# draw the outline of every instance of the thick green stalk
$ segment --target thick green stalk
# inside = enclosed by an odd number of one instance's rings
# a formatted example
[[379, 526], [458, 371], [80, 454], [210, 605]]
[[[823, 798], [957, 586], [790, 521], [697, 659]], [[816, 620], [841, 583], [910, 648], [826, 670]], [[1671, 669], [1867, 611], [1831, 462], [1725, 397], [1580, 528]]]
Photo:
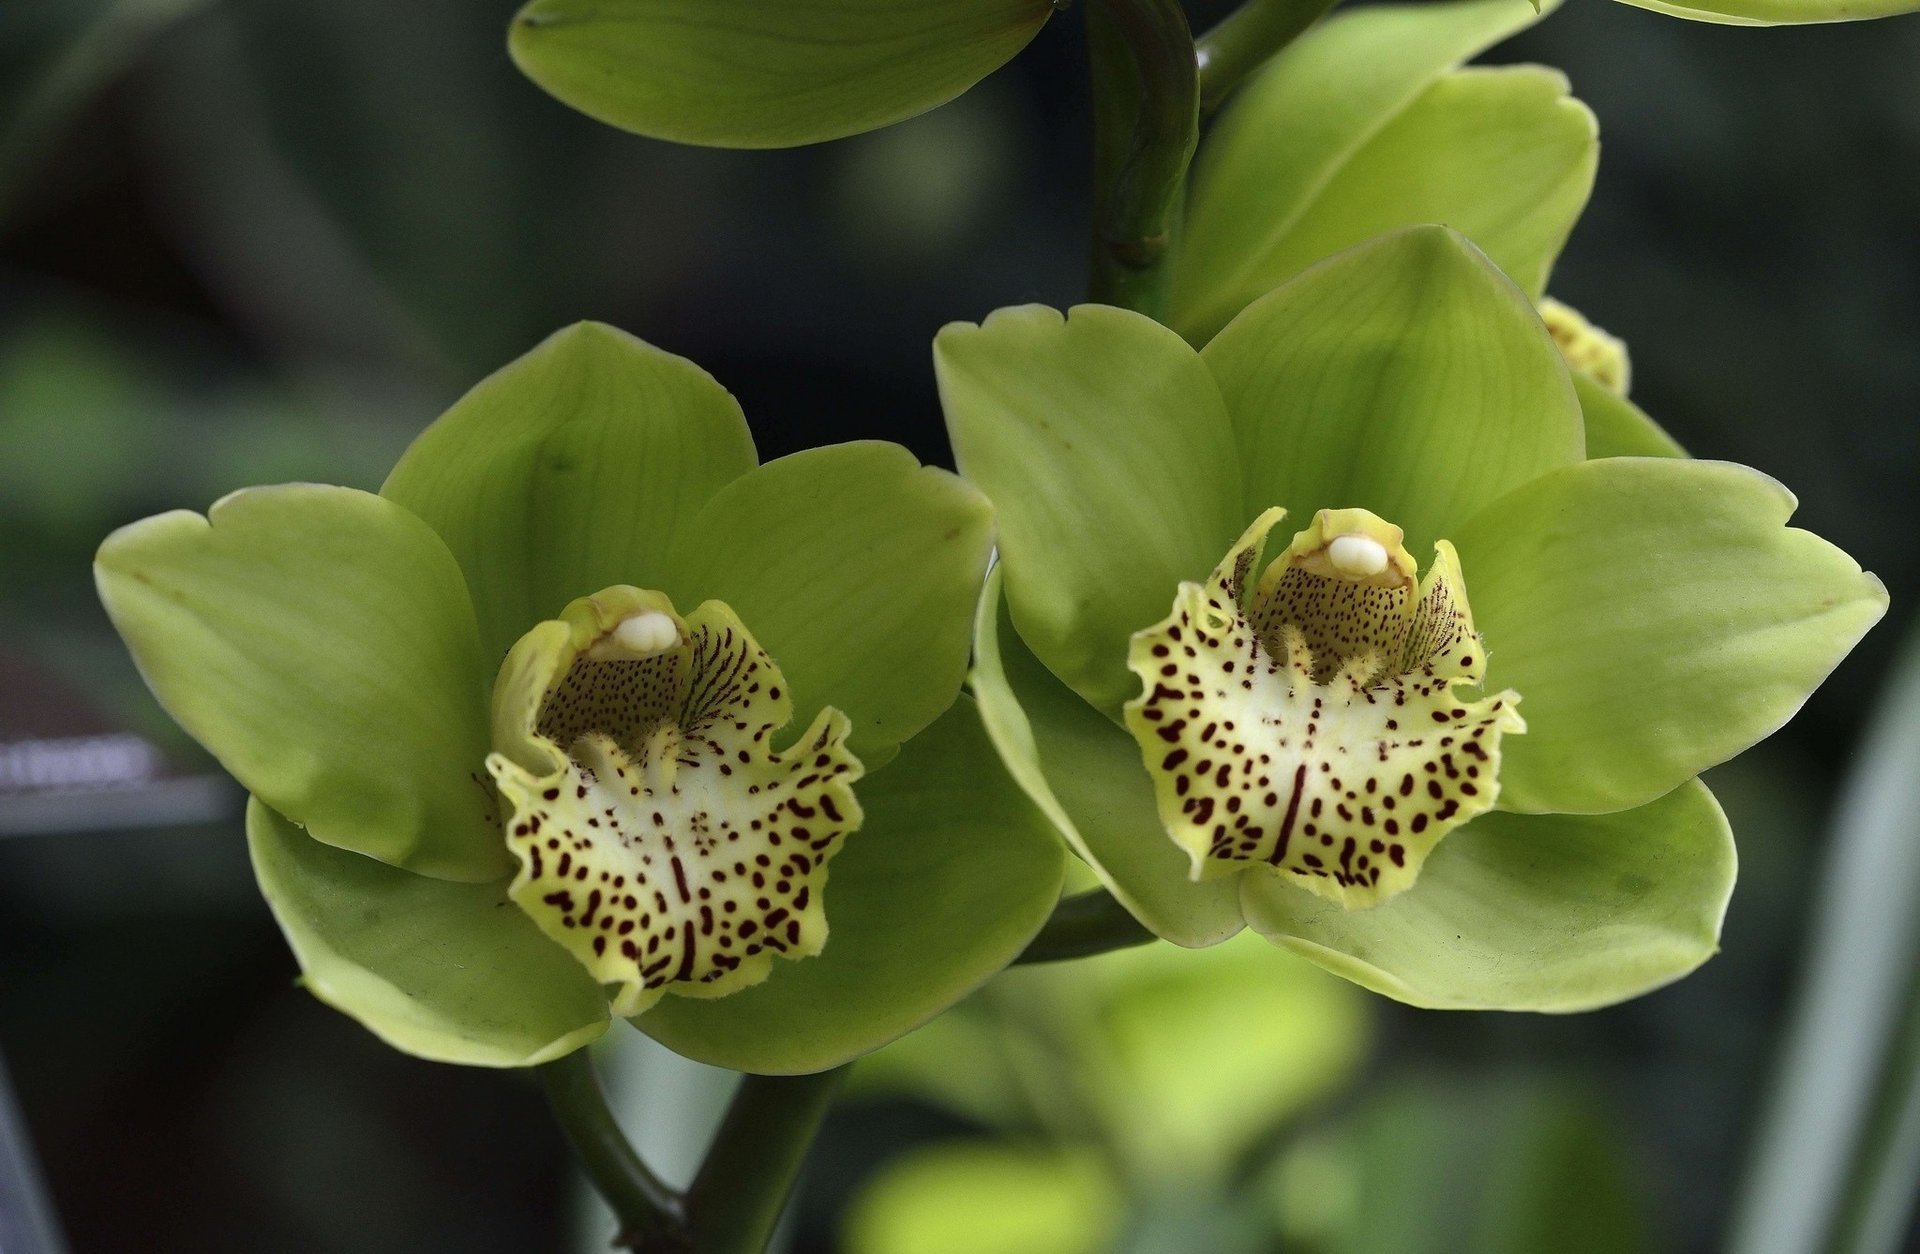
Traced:
[[1198, 138], [1199, 80], [1193, 41], [1183, 12], [1176, 0], [1088, 0], [1086, 7], [1093, 84], [1095, 172], [1095, 247], [1090, 288], [1092, 299], [1164, 318], [1170, 281], [1169, 254], [1178, 225], [1187, 172]]
[[1096, 889], [1061, 901], [1042, 929], [1017, 959], [1015, 963], [1042, 963], [1086, 957], [1152, 942], [1155, 937], [1105, 890]]
[[1301, 34], [1333, 7], [1334, 0], [1250, 0], [1196, 41], [1201, 110], [1212, 113], [1245, 78]]
[[847, 1069], [843, 1067], [817, 1074], [791, 1077], [745, 1075], [685, 1202], [689, 1230], [697, 1254], [762, 1254], [772, 1235], [832, 1097]]
[[622, 1228], [617, 1243], [647, 1254], [676, 1254], [693, 1249], [687, 1238], [680, 1195], [655, 1176], [633, 1149], [612, 1115], [588, 1050], [582, 1049], [536, 1068], [558, 1122], [595, 1187], [614, 1212]]

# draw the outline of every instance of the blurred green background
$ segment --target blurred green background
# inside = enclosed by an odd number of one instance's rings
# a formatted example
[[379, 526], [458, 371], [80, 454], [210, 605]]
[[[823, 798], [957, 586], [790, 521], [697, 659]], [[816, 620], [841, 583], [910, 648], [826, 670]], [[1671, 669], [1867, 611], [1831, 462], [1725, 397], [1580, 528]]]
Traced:
[[[503, 51], [511, 3], [447, 0], [7, 0], [0, 4], [0, 741], [144, 734], [172, 763], [138, 792], [0, 786], [0, 1046], [61, 1227], [72, 1250], [526, 1251], [592, 1247], [597, 1231], [535, 1090], [524, 1078], [415, 1063], [307, 997], [251, 880], [231, 798], [147, 698], [91, 594], [89, 554], [112, 526], [254, 483], [306, 479], [375, 488], [406, 441], [468, 385], [569, 320], [602, 318], [705, 365], [742, 399], [765, 457], [848, 437], [886, 437], [947, 462], [927, 348], [940, 324], [1025, 300], [1071, 304], [1081, 291], [1088, 175], [1084, 50], [1076, 14], [1054, 21], [1015, 63], [954, 104], [889, 131], [805, 150], [751, 154], [684, 149], [618, 134], [569, 112], [515, 74]], [[1744, 461], [1781, 477], [1802, 499], [1797, 521], [1846, 547], [1893, 590], [1893, 613], [1785, 732], [1710, 778], [1734, 820], [1744, 866], [1720, 957], [1683, 984], [1614, 1010], [1565, 1018], [1420, 1013], [1363, 996], [1251, 944], [1193, 957], [1159, 949], [1006, 977], [941, 1024], [863, 1066], [826, 1130], [789, 1233], [793, 1249], [861, 1254], [1052, 1254], [1284, 1249], [1345, 1254], [1723, 1249], [1800, 978], [1839, 788], [1913, 619], [1920, 505], [1920, 19], [1756, 32], [1683, 23], [1601, 0], [1569, 0], [1564, 10], [1491, 57], [1559, 65], [1602, 120], [1600, 183], [1552, 289], [1634, 347], [1635, 399], [1699, 455]], [[1911, 939], [1912, 894], [1894, 893], [1884, 934]], [[675, 1100], [715, 1082], [668, 1072]], [[1900, 1214], [1889, 1247], [1920, 1247]], [[1193, 0], [1196, 28], [1228, 8]]]

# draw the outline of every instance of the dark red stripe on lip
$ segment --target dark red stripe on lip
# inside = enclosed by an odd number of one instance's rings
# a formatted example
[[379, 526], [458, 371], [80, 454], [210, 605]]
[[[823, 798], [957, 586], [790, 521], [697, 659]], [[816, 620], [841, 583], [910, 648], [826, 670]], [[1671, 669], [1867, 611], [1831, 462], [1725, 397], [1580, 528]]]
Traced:
[[1297, 817], [1307, 771], [1307, 763], [1301, 763], [1296, 770], [1288, 807], [1284, 817], [1274, 851], [1269, 859], [1270, 865], [1279, 866], [1283, 861]]

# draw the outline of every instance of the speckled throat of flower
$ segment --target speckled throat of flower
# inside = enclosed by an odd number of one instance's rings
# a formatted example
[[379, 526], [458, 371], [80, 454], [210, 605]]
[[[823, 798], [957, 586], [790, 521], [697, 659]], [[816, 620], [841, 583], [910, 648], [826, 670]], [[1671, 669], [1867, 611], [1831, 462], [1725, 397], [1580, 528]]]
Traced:
[[1128, 658], [1144, 689], [1124, 710], [1155, 785], [1159, 814], [1171, 838], [1189, 853], [1196, 881], [1261, 867], [1352, 909], [1380, 903], [1412, 886], [1427, 855], [1448, 831], [1487, 809], [1496, 798], [1501, 736], [1525, 730], [1513, 691], [1469, 701], [1453, 688], [1482, 681], [1486, 658], [1473, 626], [1457, 554], [1443, 539], [1423, 583], [1396, 527], [1361, 509], [1323, 510], [1268, 567], [1249, 596], [1248, 581], [1269, 531], [1285, 514], [1276, 507], [1254, 521], [1205, 584], [1182, 583], [1169, 618], [1134, 635]]
[[793, 716], [784, 676], [726, 604], [709, 600], [683, 619], [663, 594], [619, 585], [574, 602], [556, 620], [539, 624], [510, 650], [495, 687], [490, 771], [510, 807], [506, 841], [522, 866], [510, 889], [511, 899], [613, 991], [615, 1013], [637, 1015], [668, 991], [701, 998], [725, 995], [766, 979], [775, 956], [815, 956], [826, 942], [826, 864], [862, 817], [851, 788], [863, 768], [845, 746], [849, 722], [837, 709], [824, 709], [788, 749], [775, 751], [772, 738]]

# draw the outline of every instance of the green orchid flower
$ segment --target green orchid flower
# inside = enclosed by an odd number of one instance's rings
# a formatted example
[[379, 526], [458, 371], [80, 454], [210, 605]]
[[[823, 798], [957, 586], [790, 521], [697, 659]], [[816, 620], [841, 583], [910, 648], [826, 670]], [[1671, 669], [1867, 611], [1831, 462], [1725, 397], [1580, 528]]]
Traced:
[[961, 469], [997, 503], [1001, 557], [977, 622], [974, 691], [1007, 766], [1117, 900], [1159, 935], [1187, 946], [1213, 945], [1247, 926], [1360, 984], [1418, 1006], [1572, 1010], [1618, 1001], [1683, 975], [1712, 954], [1736, 869], [1731, 833], [1699, 774], [1779, 727], [1885, 609], [1885, 590], [1841, 551], [1786, 524], [1795, 502], [1779, 484], [1745, 467], [1672, 458], [1586, 458], [1581, 410], [1563, 360], [1528, 297], [1458, 233], [1425, 226], [1385, 236], [1311, 268], [1248, 307], [1201, 351], [1144, 317], [1107, 307], [1013, 309], [941, 332], [934, 357]]
[[1253, 300], [1332, 254], [1402, 226], [1439, 222], [1465, 233], [1529, 295], [1537, 298], [1590, 195], [1598, 166], [1598, 123], [1559, 71], [1536, 65], [1468, 66], [1462, 64], [1541, 19], [1553, 6], [1537, 9], [1526, 0], [1467, 0], [1448, 4], [1386, 4], [1338, 13], [1303, 34], [1236, 91], [1199, 148], [1176, 267], [1171, 324], [1197, 346], [1206, 342]]
[[1683, 456], [1680, 445], [1626, 397], [1625, 346], [1546, 294], [1550, 273], [1592, 191], [1598, 163], [1598, 124], [1558, 71], [1531, 65], [1463, 67], [1463, 63], [1553, 11], [1521, 0], [1467, 0], [1451, 4], [1380, 5], [1339, 13], [1295, 41], [1234, 95], [1199, 150], [1176, 271], [1172, 325], [1198, 347], [1249, 304], [1315, 263], [1388, 231], [1426, 223], [1446, 223], [1465, 234], [1532, 298], [1569, 359], [1584, 416], [1589, 456]]
[[314, 992], [398, 1048], [430, 1059], [496, 1066], [534, 1065], [581, 1047], [621, 1014], [681, 1053], [723, 1066], [771, 1073], [823, 1070], [928, 1020], [1012, 959], [1044, 922], [1062, 886], [1060, 843], [1002, 772], [960, 685], [992, 525], [986, 501], [960, 480], [884, 443], [814, 449], [759, 466], [738, 404], [700, 368], [605, 326], [569, 328], [480, 384], [416, 440], [378, 494], [310, 484], [244, 489], [202, 515], [174, 511], [109, 536], [95, 564], [101, 598], [162, 705], [253, 794], [246, 825], [259, 882]]

